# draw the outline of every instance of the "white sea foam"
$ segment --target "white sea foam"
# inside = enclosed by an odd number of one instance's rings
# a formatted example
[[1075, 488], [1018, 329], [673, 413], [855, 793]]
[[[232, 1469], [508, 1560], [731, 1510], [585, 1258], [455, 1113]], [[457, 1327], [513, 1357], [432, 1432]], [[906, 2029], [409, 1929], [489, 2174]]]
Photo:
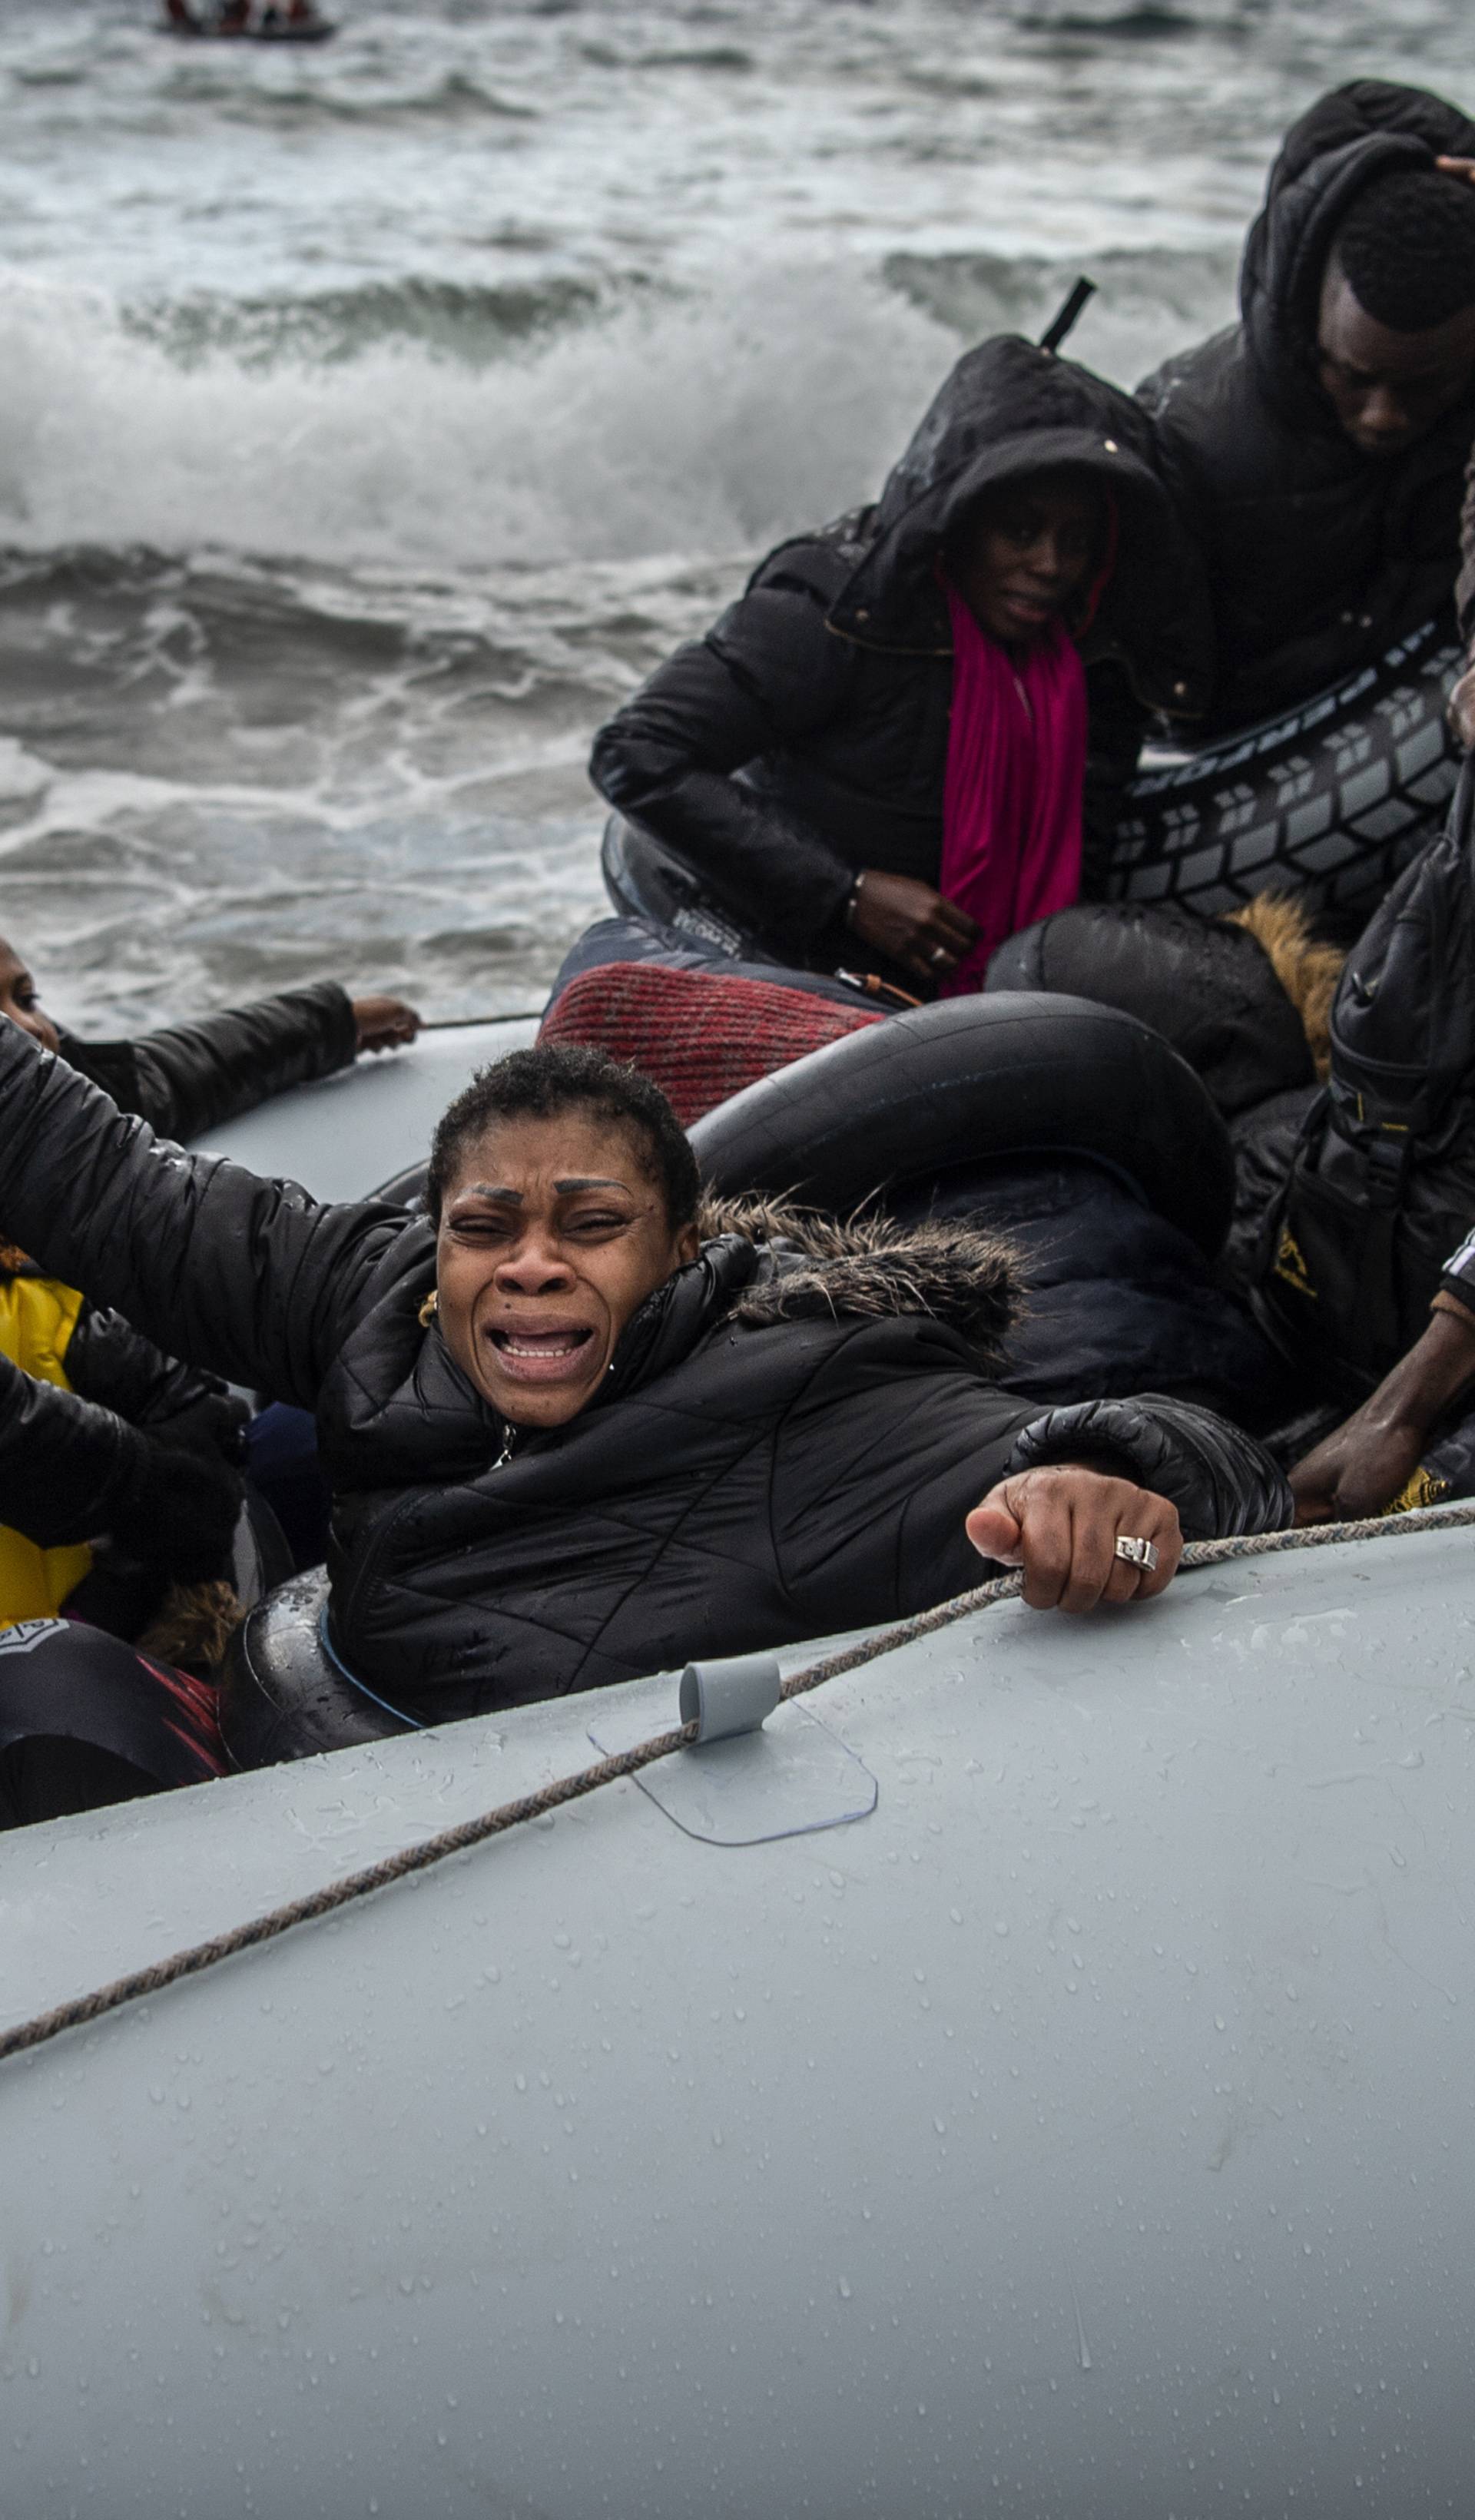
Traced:
[[1229, 316], [1234, 251], [1281, 130], [1320, 88], [1353, 75], [1408, 76], [1460, 95], [1469, 83], [1466, 0], [1386, 2], [1014, 0], [965, 10], [955, 0], [724, 0], [720, 28], [702, 0], [343, 0], [338, 40], [303, 56], [159, 40], [150, 0], [0, 0], [0, 82], [10, 146], [0, 279], [0, 924], [21, 936], [67, 1013], [95, 1029], [139, 1022], [323, 971], [402, 987], [440, 1012], [528, 1004], [598, 899], [598, 804], [581, 768], [594, 726], [677, 640], [701, 633], [768, 542], [872, 495], [957, 351], [995, 329], [1037, 334], [1080, 268], [1102, 284], [1070, 348], [1122, 382]]
[[416, 343], [382, 344], [326, 366], [287, 360], [261, 369], [220, 349], [187, 368], [125, 324], [101, 296], [10, 278], [0, 285], [0, 368], [7, 378], [7, 421], [0, 448], [0, 537], [28, 550], [78, 542], [186, 552], [204, 545], [336, 562], [386, 562], [425, 567], [741, 548], [872, 493], [959, 344], [937, 320], [851, 267], [778, 267], [751, 274], [718, 304], [684, 302], [630, 309], [475, 370]]

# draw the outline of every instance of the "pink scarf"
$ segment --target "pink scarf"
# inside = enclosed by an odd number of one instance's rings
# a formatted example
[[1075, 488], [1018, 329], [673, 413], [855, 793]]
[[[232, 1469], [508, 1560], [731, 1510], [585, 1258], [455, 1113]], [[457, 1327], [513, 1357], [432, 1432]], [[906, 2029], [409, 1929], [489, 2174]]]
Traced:
[[1013, 933], [1077, 901], [1082, 858], [1082, 806], [1087, 732], [1085, 677], [1078, 652], [1062, 625], [1017, 661], [981, 630], [961, 595], [947, 586], [956, 662], [944, 794], [940, 891], [978, 922], [979, 939], [939, 989], [943, 997], [978, 991], [996, 948]]

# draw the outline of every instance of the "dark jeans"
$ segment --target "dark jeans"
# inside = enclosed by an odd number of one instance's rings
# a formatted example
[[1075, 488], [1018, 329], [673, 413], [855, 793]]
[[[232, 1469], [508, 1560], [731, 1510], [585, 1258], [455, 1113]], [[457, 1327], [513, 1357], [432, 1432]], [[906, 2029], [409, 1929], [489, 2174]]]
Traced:
[[321, 1565], [326, 1555], [332, 1495], [319, 1465], [315, 1422], [311, 1413], [283, 1404], [271, 1404], [252, 1420], [246, 1431], [248, 1478], [271, 1508], [291, 1550], [295, 1570]]

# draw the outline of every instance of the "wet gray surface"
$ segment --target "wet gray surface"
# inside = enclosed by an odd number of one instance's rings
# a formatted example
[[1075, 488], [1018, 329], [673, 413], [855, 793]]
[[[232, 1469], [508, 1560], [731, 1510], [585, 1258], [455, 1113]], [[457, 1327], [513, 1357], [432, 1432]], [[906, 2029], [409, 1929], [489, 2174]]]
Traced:
[[[1466, 1535], [1451, 1531], [1200, 1572], [1142, 1613], [1064, 1622], [1006, 1606], [827, 1688], [815, 1705], [879, 1780], [875, 1812], [846, 1828], [741, 1849], [699, 1844], [626, 1783], [0, 2074], [0, 2242], [11, 2310], [0, 2357], [8, 2513], [109, 2512], [654, 2513], [1127, 2514], [1461, 2508], [1475, 2211], [1465, 2171], [1475, 2079], [1466, 1952], [1475, 1879], [1475, 1598]], [[8, 1840], [0, 1872], [8, 2011], [22, 2014], [586, 1762], [590, 1701], [577, 1699], [220, 1785]]]

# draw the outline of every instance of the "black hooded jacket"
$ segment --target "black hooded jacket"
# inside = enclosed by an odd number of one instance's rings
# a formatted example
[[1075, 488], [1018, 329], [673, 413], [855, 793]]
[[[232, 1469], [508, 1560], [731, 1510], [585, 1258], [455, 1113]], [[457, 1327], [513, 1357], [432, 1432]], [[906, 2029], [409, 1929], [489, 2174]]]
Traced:
[[1043, 468], [1070, 464], [1105, 485], [1116, 507], [1117, 555], [1095, 617], [1081, 640], [1082, 656], [1128, 680], [1142, 706], [1190, 715], [1206, 701], [1207, 607], [1155, 471], [1150, 430], [1134, 402], [1083, 369], [1007, 336], [969, 351], [949, 376], [876, 504], [778, 547], [705, 639], [677, 651], [599, 734], [590, 766], [603, 795], [684, 858], [728, 908], [788, 960], [855, 958], [841, 922], [857, 871], [866, 867], [937, 882], [953, 673], [950, 617], [934, 564], [951, 529], [983, 492]]
[[[45, 1549], [87, 1540], [106, 1530], [122, 1492], [140, 1472], [144, 1436], [172, 1446], [210, 1445], [229, 1419], [218, 1379], [176, 1363], [113, 1310], [84, 1300], [64, 1358], [69, 1388], [32, 1377], [0, 1354], [0, 1520]], [[297, 1083], [335, 1071], [353, 1058], [357, 1035], [350, 1000], [335, 983], [321, 983], [130, 1041], [90, 1042], [63, 1033], [63, 1056], [71, 1066], [102, 1084], [123, 1110], [144, 1115], [161, 1137], [181, 1139], [204, 1133]], [[35, 1271], [35, 1264], [11, 1253], [9, 1266]]]
[[1011, 1303], [1007, 1255], [964, 1224], [832, 1234], [808, 1251], [774, 1251], [736, 1232], [716, 1237], [628, 1325], [599, 1398], [564, 1428], [513, 1436], [460, 1371], [424, 1301], [434, 1283], [434, 1238], [427, 1224], [378, 1204], [328, 1206], [222, 1161], [182, 1156], [14, 1028], [0, 1025], [0, 1204], [53, 1271], [87, 1285], [191, 1359], [317, 1412], [322, 1459], [335, 1490], [331, 1622], [334, 1646], [353, 1674], [397, 1707], [439, 1718], [546, 1697], [676, 1665], [693, 1656], [754, 1649], [917, 1610], [980, 1580], [961, 1520], [999, 1476], [1040, 1461], [1100, 1458], [1174, 1498], [1190, 1532], [1276, 1527], [1290, 1516], [1285, 1484], [1259, 1446], [1205, 1412], [1149, 1397], [1042, 1413], [1000, 1392], [988, 1371]]
[[1240, 272], [1240, 323], [1168, 361], [1138, 389], [1155, 424], [1162, 471], [1204, 560], [1213, 599], [1218, 668], [1208, 725], [1226, 729], [1271, 715], [1363, 666], [1451, 603], [1458, 566], [1461, 483], [1475, 431], [1475, 389], [1398, 458], [1368, 458], [1348, 439], [1318, 378], [1316, 346], [1321, 287], [1333, 235], [1363, 189], [1396, 168], [1428, 169], [1437, 155], [1475, 156], [1475, 123], [1436, 95], [1391, 83], [1362, 79], [1322, 97], [1291, 129], [1271, 172], [1265, 206], [1249, 233]]
[[67, 1060], [108, 1093], [122, 1110], [143, 1116], [159, 1135], [185, 1143], [251, 1110], [292, 1087], [335, 1073], [354, 1059], [358, 1038], [352, 1002], [338, 983], [320, 982], [130, 1040], [93, 1042], [63, 1031], [60, 1046]]

